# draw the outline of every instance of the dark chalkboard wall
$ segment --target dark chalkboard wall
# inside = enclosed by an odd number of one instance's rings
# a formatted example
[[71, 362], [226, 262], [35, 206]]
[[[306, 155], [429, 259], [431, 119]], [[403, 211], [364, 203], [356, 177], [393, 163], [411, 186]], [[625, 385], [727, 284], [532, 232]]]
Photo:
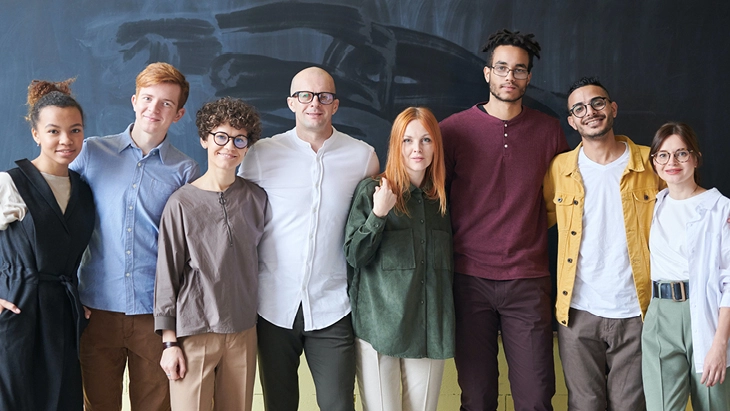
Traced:
[[[293, 127], [293, 116], [284, 103], [292, 75], [308, 65], [321, 65], [334, 75], [342, 105], [334, 124], [341, 130], [371, 143], [383, 160], [390, 122], [401, 109], [410, 105], [427, 105], [441, 118], [487, 98], [489, 92], [482, 78], [483, 54], [477, 51], [491, 32], [503, 27], [535, 33], [543, 48], [543, 58], [537, 61], [525, 104], [564, 118], [565, 90], [581, 75], [599, 75], [619, 107], [616, 131], [647, 145], [654, 131], [666, 120], [688, 121], [699, 133], [705, 159], [704, 182], [730, 195], [727, 163], [730, 153], [725, 102], [730, 94], [727, 73], [730, 61], [729, 38], [726, 27], [730, 17], [728, 2], [687, 2], [683, 0], [603, 1], [591, 2], [560, 0], [505, 1], [416, 0], [308, 1], [127, 0], [105, 1], [81, 0], [1, 0], [0, 5], [0, 114], [3, 124], [0, 169], [10, 168], [14, 159], [38, 155], [24, 119], [27, 84], [34, 78], [58, 80], [77, 76], [74, 91], [86, 111], [86, 136], [118, 133], [135, 119], [130, 102], [136, 74], [149, 62], [168, 61], [182, 70], [192, 85], [186, 116], [170, 130], [173, 143], [203, 164], [206, 158], [196, 139], [194, 112], [205, 102], [226, 94], [242, 98], [258, 107], [264, 120], [264, 135], [271, 135]], [[571, 145], [577, 145], [579, 138], [562, 118]]]

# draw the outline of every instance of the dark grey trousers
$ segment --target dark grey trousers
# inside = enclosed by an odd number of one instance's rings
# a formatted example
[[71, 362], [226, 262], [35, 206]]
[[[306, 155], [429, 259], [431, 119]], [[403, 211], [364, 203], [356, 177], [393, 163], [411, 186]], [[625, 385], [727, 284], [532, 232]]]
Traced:
[[304, 352], [314, 381], [319, 408], [323, 411], [354, 411], [355, 351], [351, 318], [349, 314], [334, 324], [324, 329], [311, 331], [304, 331], [302, 308], [300, 307], [291, 330], [279, 327], [259, 316], [257, 325], [258, 343], [259, 374], [262, 387], [266, 411], [297, 411], [299, 403], [298, 369], [302, 352]]

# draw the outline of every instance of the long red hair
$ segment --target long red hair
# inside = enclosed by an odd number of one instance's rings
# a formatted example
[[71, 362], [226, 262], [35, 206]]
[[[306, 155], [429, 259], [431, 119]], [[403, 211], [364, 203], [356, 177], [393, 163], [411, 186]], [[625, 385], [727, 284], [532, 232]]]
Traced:
[[397, 197], [395, 209], [402, 214], [409, 215], [406, 205], [409, 196], [410, 178], [405, 165], [402, 153], [403, 138], [406, 128], [411, 121], [419, 121], [428, 132], [432, 140], [433, 148], [433, 160], [426, 170], [424, 178], [420, 188], [430, 200], [439, 200], [439, 209], [443, 217], [446, 212], [445, 167], [442, 138], [438, 122], [433, 114], [427, 107], [408, 107], [395, 118], [391, 132], [387, 160], [385, 171], [379, 175], [388, 179], [392, 191]]

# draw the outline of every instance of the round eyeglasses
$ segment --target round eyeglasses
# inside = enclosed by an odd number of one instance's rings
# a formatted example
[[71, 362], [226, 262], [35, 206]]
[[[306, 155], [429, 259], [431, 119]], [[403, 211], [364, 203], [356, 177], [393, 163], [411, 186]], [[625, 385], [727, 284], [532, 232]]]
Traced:
[[229, 143], [227, 142], [232, 139], [234, 146], [238, 149], [243, 149], [247, 147], [248, 143], [247, 136], [243, 135], [231, 136], [224, 132], [218, 132], [214, 133], [209, 131], [209, 134], [214, 136], [214, 143], [220, 146], [225, 146]]
[[511, 69], [505, 65], [497, 65], [495, 66], [486, 66], [489, 68], [497, 75], [501, 77], [507, 77], [510, 71], [513, 73], [513, 77], [518, 80], [523, 80], [528, 78], [529, 72], [526, 68], [519, 68]]
[[679, 149], [674, 152], [673, 154], [667, 151], [663, 150], [657, 152], [651, 155], [655, 162], [660, 165], [665, 165], [671, 160], [672, 154], [676, 161], [680, 163], [684, 163], [688, 161], [693, 150]]
[[315, 96], [321, 104], [325, 105], [329, 105], [333, 103], [336, 98], [336, 94], [329, 92], [322, 92], [316, 93], [308, 91], [297, 91], [290, 96], [292, 97], [296, 97], [299, 102], [303, 104], [308, 104], [312, 102]]
[[611, 100], [606, 97], [595, 97], [590, 100], [589, 104], [587, 105], [583, 103], [576, 103], [568, 112], [578, 118], [583, 118], [587, 113], [587, 106], [589, 105], [596, 111], [600, 111], [604, 109]]

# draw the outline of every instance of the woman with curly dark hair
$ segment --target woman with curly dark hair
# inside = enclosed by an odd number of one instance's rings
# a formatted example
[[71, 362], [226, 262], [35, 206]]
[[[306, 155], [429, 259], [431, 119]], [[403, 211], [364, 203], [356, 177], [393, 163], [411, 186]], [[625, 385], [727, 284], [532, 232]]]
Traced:
[[161, 335], [165, 347], [160, 364], [170, 380], [171, 405], [173, 410], [210, 410], [214, 400], [216, 409], [251, 410], [256, 363], [256, 332], [258, 276], [258, 260], [257, 247], [262, 235], [267, 201], [265, 192], [255, 184], [236, 176], [236, 170], [250, 146], [258, 140], [261, 130], [260, 119], [254, 108], [237, 99], [226, 97], [204, 105], [197, 113], [196, 122], [202, 147], [207, 150], [208, 171], [198, 179], [182, 187], [170, 197], [161, 217], [154, 309], [155, 329]]
[[82, 384], [78, 350], [79, 337], [86, 325], [86, 317], [78, 297], [76, 272], [93, 230], [95, 209], [90, 187], [67, 166], [80, 154], [84, 137], [83, 114], [80, 106], [70, 95], [69, 85], [73, 80], [57, 83], [34, 80], [29, 87], [28, 100], [29, 111], [27, 119], [30, 124], [33, 137], [40, 150], [38, 157], [31, 161], [25, 159], [16, 161], [17, 167], [0, 174], [0, 361], [0, 410], [81, 410], [83, 406]]

